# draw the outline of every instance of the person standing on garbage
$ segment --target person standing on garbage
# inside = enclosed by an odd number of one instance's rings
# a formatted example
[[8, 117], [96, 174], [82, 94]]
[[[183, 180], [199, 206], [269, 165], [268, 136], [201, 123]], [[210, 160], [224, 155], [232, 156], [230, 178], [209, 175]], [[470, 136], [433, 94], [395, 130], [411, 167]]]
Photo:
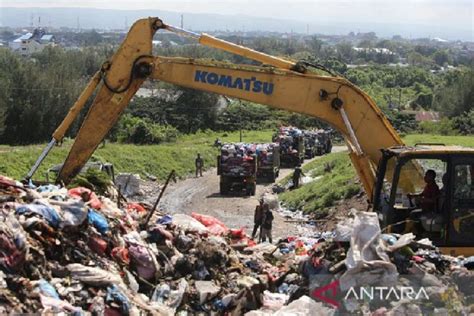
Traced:
[[262, 242], [265, 242], [268, 236], [268, 238], [270, 243], [272, 243], [272, 223], [274, 218], [268, 204], [264, 204], [263, 207], [264, 211], [263, 215], [261, 231], [260, 238]]
[[258, 230], [261, 226], [263, 218], [264, 208], [264, 199], [262, 198], [260, 198], [259, 203], [260, 204], [256, 206], [254, 214], [254, 226], [252, 234], [252, 239], [254, 239], [256, 235]]
[[293, 188], [295, 189], [299, 187], [299, 182], [301, 177], [306, 175], [302, 172], [301, 165], [302, 164], [298, 164], [295, 168], [293, 174]]
[[196, 159], [195, 160], [196, 173], [195, 171], [196, 178], [197, 176], [198, 178], [198, 173], [201, 178], [202, 176], [203, 160], [198, 152]]

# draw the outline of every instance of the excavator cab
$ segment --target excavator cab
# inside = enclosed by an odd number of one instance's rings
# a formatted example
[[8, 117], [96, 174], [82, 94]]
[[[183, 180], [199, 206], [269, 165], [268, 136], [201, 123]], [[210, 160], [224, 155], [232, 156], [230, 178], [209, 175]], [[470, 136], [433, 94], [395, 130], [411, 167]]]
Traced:
[[[413, 147], [394, 147], [382, 150], [382, 157], [378, 169], [373, 202], [374, 210], [378, 212], [381, 225], [386, 232], [401, 233], [413, 232], [420, 238], [428, 238], [446, 254], [455, 255], [474, 255], [474, 149], [461, 147], [433, 145], [420, 145]], [[424, 174], [427, 170], [432, 170], [436, 173], [435, 181], [439, 191], [429, 204], [424, 204], [418, 199], [414, 199], [409, 196], [423, 191], [427, 183], [411, 183], [407, 185], [410, 175], [421, 172]]]

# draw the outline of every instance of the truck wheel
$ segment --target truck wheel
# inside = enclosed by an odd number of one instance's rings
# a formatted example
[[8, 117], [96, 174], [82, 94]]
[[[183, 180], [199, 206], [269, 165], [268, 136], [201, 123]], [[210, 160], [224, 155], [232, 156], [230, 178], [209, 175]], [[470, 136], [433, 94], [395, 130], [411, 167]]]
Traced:
[[276, 174], [277, 173], [273, 172], [271, 174], [270, 173], [268, 178], [271, 183], [274, 183], [276, 178]]
[[255, 182], [252, 186], [252, 188], [251, 195], [254, 196], [256, 195], [256, 185]]
[[221, 183], [220, 186], [220, 194], [223, 195], [227, 194], [228, 192], [228, 186], [226, 185]]

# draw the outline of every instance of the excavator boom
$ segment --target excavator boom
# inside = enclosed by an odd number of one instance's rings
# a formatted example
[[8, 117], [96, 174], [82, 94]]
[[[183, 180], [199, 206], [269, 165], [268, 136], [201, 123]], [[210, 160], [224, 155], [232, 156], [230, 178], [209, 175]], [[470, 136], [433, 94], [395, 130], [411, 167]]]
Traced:
[[[350, 150], [350, 156], [367, 194], [371, 199], [376, 175], [376, 170], [381, 154], [380, 149], [404, 144], [392, 126], [368, 95], [344, 78], [331, 76], [323, 76], [311, 73], [301, 64], [259, 52], [203, 34], [199, 35], [166, 25], [158, 17], [139, 20], [133, 25], [124, 41], [111, 60], [105, 63], [101, 71], [102, 84], [92, 105], [76, 137], [70, 152], [58, 176], [58, 181], [68, 183], [81, 169], [118, 119], [125, 108], [144, 80], [149, 77], [185, 87], [221, 94], [315, 117], [331, 125], [342, 134]], [[165, 29], [196, 38], [203, 44], [247, 57], [271, 66], [249, 66], [184, 58], [152, 56], [152, 39], [157, 29]], [[59, 138], [63, 136], [69, 124], [62, 124], [59, 132], [54, 133]], [[77, 108], [65, 119], [68, 123], [78, 113]], [[97, 76], [91, 80], [97, 82]]]

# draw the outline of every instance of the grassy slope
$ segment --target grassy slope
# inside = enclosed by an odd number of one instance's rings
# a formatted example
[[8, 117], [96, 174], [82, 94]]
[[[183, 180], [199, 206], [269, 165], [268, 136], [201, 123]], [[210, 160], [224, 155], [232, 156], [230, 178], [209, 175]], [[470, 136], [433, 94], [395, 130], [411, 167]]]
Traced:
[[327, 155], [304, 166], [303, 171], [306, 175], [313, 177], [322, 177], [295, 190], [285, 192], [280, 195], [280, 198], [285, 205], [291, 209], [301, 209], [305, 212], [310, 212], [332, 206], [335, 201], [353, 196], [360, 191], [360, 186], [353, 180], [356, 174], [346, 153], [342, 152]]
[[414, 134], [412, 135], [408, 135], [403, 138], [404, 142], [408, 145], [413, 145], [417, 143], [442, 143], [446, 145], [456, 145], [470, 147], [474, 147], [474, 136], [443, 136], [439, 135], [419, 134]]
[[[204, 132], [193, 135], [180, 136], [176, 143], [171, 143], [156, 145], [146, 145], [140, 146], [124, 144], [106, 144], [105, 148], [100, 148], [94, 153], [93, 158], [106, 162], [113, 162], [116, 173], [123, 172], [130, 172], [142, 174], [148, 173], [156, 176], [160, 179], [164, 179], [173, 168], [180, 178], [194, 172], [194, 160], [197, 153], [201, 153], [206, 167], [215, 166], [217, 150], [212, 145], [217, 137], [224, 142], [234, 142], [239, 141], [239, 132], [229, 133]], [[10, 147], [1, 145], [0, 150], [0, 173], [17, 179], [24, 177], [39, 155], [45, 145], [38, 145]], [[63, 162], [72, 143], [70, 141], [64, 143], [62, 147], [57, 147], [53, 149], [34, 177], [39, 180], [45, 180], [44, 175], [47, 169], [53, 165]], [[271, 142], [272, 131], [244, 131], [243, 140], [247, 142]]]
[[[327, 212], [323, 209], [333, 206], [335, 202], [341, 199], [351, 197], [359, 192], [360, 187], [354, 180], [356, 174], [346, 153], [331, 154], [305, 165], [303, 169], [306, 174], [309, 174], [313, 177], [322, 176], [322, 178], [303, 186], [296, 190], [286, 192], [281, 194], [280, 198], [285, 205], [292, 209], [302, 209], [306, 212], [317, 212], [323, 215]], [[430, 142], [443, 143], [447, 145], [458, 145], [474, 147], [474, 137], [464, 136], [446, 136], [419, 134], [404, 136], [404, 142], [409, 145], [414, 145], [415, 143]], [[325, 171], [325, 166], [329, 164], [331, 165], [330, 171]], [[281, 182], [286, 183], [292, 177], [289, 176]]]

